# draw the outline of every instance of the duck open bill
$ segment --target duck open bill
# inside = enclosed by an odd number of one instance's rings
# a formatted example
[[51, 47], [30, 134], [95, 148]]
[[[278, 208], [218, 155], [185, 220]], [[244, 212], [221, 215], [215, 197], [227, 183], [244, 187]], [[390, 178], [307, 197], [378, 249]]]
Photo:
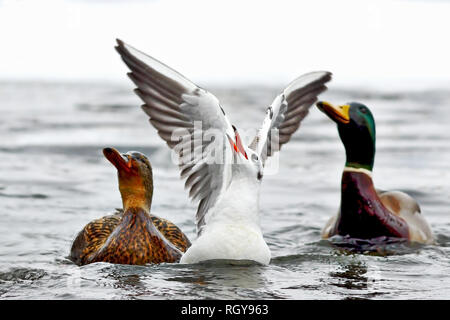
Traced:
[[127, 161], [120, 153], [119, 151], [113, 148], [107, 148], [103, 149], [103, 151], [104, 156], [119, 170], [124, 170], [129, 173], [131, 166], [131, 161]]

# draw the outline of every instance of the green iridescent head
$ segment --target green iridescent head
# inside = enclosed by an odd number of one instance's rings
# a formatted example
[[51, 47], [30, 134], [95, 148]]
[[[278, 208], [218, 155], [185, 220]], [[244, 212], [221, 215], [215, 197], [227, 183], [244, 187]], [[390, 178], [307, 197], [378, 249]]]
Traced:
[[376, 133], [375, 128], [375, 121], [371, 112], [368, 107], [360, 103], [354, 102], [341, 106], [336, 107], [326, 102], [318, 102], [316, 106], [331, 119], [337, 123], [338, 131], [346, 150], [346, 166], [349, 167], [366, 169], [371, 171], [373, 169], [375, 152]]

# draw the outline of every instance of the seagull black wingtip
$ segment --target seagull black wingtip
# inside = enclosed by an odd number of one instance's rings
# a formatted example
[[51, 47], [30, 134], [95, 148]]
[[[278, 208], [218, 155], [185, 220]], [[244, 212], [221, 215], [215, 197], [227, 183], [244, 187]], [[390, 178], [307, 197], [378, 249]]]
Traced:
[[116, 41], [118, 45], [119, 46], [123, 47], [124, 45], [124, 43], [121, 39], [117, 38], [116, 37]]

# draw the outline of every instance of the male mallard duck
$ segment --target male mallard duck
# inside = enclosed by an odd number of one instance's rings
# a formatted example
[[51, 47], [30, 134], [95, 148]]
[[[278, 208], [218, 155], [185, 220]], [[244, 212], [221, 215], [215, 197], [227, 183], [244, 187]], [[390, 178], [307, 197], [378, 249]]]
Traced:
[[199, 87], [179, 73], [151, 57], [118, 40], [117, 50], [131, 71], [128, 75], [137, 86], [136, 93], [144, 102], [143, 110], [149, 115], [151, 124], [156, 128], [161, 138], [179, 154], [179, 165], [182, 178], [186, 178], [185, 186], [190, 190], [189, 195], [195, 200], [199, 201], [196, 217], [198, 238], [182, 257], [180, 263], [195, 263], [210, 260], [249, 260], [268, 265], [271, 258], [271, 253], [263, 237], [259, 220], [259, 192], [266, 159], [279, 150], [282, 145], [288, 142], [320, 94], [326, 89], [325, 83], [331, 80], [331, 74], [327, 72], [311, 72], [296, 79], [275, 98], [272, 104], [266, 111], [266, 116], [261, 128], [249, 146], [245, 146], [236, 128], [231, 124], [217, 98], [205, 89]]
[[375, 190], [372, 179], [372, 174], [375, 152], [375, 122], [372, 114], [368, 107], [359, 103], [352, 103], [342, 106], [336, 107], [326, 102], [318, 102], [316, 106], [337, 124], [339, 134], [346, 150], [346, 162], [342, 177], [341, 194], [341, 205], [339, 213], [329, 220], [322, 232], [322, 238], [326, 239], [334, 235], [349, 236], [353, 238], [370, 239], [384, 236], [389, 237], [402, 238], [421, 243], [434, 243], [431, 229], [421, 213], [418, 203], [411, 196], [399, 191], [391, 191], [387, 192]]
[[153, 191], [152, 169], [149, 160], [142, 154], [138, 152], [129, 152], [123, 155], [113, 148], [107, 148], [103, 149], [104, 156], [118, 169], [119, 187], [123, 204], [123, 211], [95, 220], [86, 225], [73, 242], [70, 257], [76, 264], [83, 265], [95, 262], [106, 262], [122, 264], [134, 264], [141, 265], [149, 263], [178, 262], [185, 251], [190, 246], [190, 242], [180, 229], [170, 221], [157, 217], [150, 213]]

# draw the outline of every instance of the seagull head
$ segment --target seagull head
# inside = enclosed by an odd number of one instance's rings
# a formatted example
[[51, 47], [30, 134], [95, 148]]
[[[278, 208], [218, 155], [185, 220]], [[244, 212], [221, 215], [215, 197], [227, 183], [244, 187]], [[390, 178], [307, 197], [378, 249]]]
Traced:
[[227, 134], [228, 139], [232, 150], [233, 156], [233, 163], [242, 166], [239, 171], [242, 171], [247, 173], [252, 177], [256, 178], [258, 182], [262, 180], [263, 172], [263, 165], [261, 160], [257, 153], [253, 149], [249, 148], [244, 145], [240, 136], [236, 128], [233, 125], [234, 133], [234, 139]]

